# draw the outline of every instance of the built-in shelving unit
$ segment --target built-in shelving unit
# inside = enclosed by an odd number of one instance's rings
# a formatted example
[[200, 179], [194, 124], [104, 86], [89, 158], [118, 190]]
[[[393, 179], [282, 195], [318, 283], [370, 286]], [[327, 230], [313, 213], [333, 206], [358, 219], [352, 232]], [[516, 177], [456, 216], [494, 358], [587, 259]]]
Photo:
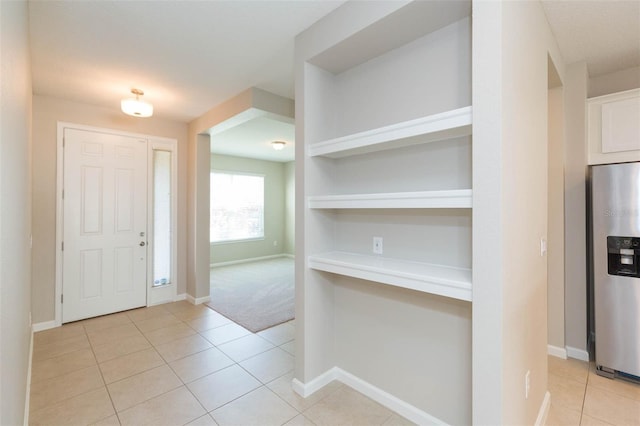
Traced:
[[312, 209], [405, 209], [436, 208], [472, 208], [472, 190], [468, 189], [462, 190], [450, 190], [430, 191], [362, 194], [314, 196], [308, 197], [308, 206]]
[[[360, 253], [344, 252], [338, 246], [336, 251], [313, 254], [308, 257], [308, 267], [313, 269], [438, 295], [471, 302], [471, 269], [445, 266], [425, 262]], [[325, 157], [337, 162], [348, 162], [361, 156], [381, 151], [400, 150], [409, 146], [438, 142], [446, 149], [447, 142], [471, 136], [472, 107], [464, 107], [402, 122], [315, 143], [308, 145], [309, 158]], [[314, 210], [350, 209], [371, 210], [384, 209], [388, 210], [417, 209], [472, 209], [472, 189], [467, 189], [316, 195], [307, 196], [308, 208]], [[376, 164], [386, 164], [389, 181], [394, 179], [394, 165], [388, 154], [380, 153], [384, 157]], [[358, 223], [350, 223], [350, 227], [357, 227]], [[343, 232], [347, 233], [351, 230], [345, 228]]]
[[472, 113], [472, 108], [470, 106], [461, 108], [365, 131], [319, 142], [310, 144], [308, 151], [308, 156], [324, 156], [332, 158], [338, 158], [347, 156], [396, 148], [471, 135]]
[[390, 407], [389, 402], [379, 395], [391, 395], [399, 403], [391, 407], [417, 424], [471, 424], [471, 397], [472, 233], [473, 186], [472, 182], [471, 1], [415, 1], [403, 2], [350, 2], [300, 35], [296, 41], [297, 167], [304, 177], [296, 183], [296, 229], [303, 230], [296, 240], [296, 315], [299, 320], [296, 377], [303, 394], [313, 392], [335, 366], [361, 381], [380, 387], [365, 394]]
[[308, 266], [313, 269], [371, 281], [467, 301], [471, 301], [471, 270], [464, 268], [455, 268], [439, 265], [373, 256], [342, 252], [329, 252], [308, 257]]

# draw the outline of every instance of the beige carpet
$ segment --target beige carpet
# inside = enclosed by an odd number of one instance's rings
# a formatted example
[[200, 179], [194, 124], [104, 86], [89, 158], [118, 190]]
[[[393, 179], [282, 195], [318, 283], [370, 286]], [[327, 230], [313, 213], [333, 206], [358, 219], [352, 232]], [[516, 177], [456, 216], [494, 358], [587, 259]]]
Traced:
[[210, 271], [211, 301], [206, 304], [228, 318], [253, 332], [257, 332], [290, 320], [294, 318], [294, 260], [286, 257], [212, 268]]

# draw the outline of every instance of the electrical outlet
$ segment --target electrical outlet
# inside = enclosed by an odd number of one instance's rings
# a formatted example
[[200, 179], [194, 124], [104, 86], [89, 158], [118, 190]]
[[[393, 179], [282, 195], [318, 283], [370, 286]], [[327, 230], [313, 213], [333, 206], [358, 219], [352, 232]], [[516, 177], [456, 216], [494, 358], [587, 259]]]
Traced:
[[383, 254], [383, 238], [381, 237], [373, 237], [373, 253], [376, 254]]
[[278, 246], [278, 241], [276, 240], [273, 241], [273, 246], [276, 247]]
[[525, 375], [525, 399], [528, 399], [530, 391], [530, 370], [528, 370]]

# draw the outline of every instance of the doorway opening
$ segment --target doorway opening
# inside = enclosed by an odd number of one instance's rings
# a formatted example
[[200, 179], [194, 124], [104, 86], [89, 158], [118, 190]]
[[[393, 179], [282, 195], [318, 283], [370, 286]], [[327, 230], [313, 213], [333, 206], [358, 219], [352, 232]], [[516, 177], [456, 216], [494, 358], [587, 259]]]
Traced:
[[[236, 119], [232, 124], [224, 122], [210, 130], [211, 141], [210, 170], [210, 299], [209, 306], [252, 332], [257, 332], [294, 319], [295, 298], [294, 274], [295, 176], [295, 130], [292, 118], [269, 113], [252, 115], [244, 120]], [[274, 149], [273, 141], [282, 141], [285, 145]]]

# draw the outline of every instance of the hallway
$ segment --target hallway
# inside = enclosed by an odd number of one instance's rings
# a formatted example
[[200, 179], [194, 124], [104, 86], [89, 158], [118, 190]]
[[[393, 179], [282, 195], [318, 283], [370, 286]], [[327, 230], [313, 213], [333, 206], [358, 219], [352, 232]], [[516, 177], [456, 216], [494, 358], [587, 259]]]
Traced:
[[[295, 320], [257, 333], [252, 333], [205, 306], [183, 301], [119, 313], [73, 323], [35, 334], [33, 357], [29, 424], [34, 425], [187, 425], [406, 425], [410, 422], [341, 383], [334, 382], [307, 399], [303, 399], [292, 391], [295, 345]], [[611, 380], [595, 375], [594, 364], [573, 359], [563, 360], [549, 355], [549, 388], [552, 402], [546, 424], [551, 426], [588, 425], [640, 425], [640, 385], [620, 380]]]
[[29, 425], [185, 425], [249, 425], [333, 425], [337, 424], [380, 425], [401, 425], [410, 423], [375, 402], [336, 381], [305, 400], [291, 390], [294, 364], [294, 320], [254, 334], [203, 305], [193, 305], [184, 301], [124, 312], [77, 322], [35, 334], [33, 360]]

